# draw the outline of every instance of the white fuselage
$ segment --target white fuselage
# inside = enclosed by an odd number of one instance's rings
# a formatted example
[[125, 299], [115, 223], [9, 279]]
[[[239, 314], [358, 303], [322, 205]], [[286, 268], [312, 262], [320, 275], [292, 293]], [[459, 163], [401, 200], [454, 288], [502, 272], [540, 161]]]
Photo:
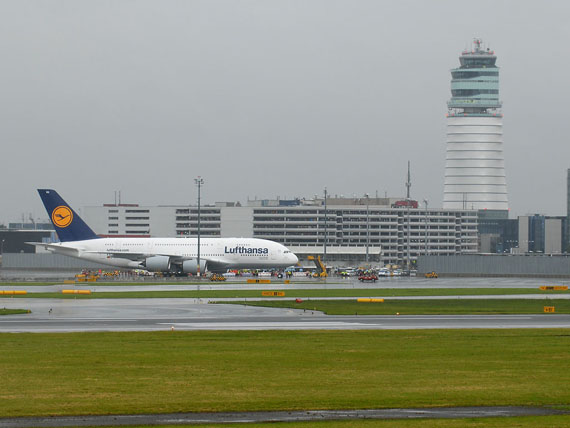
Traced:
[[[160, 256], [168, 256], [174, 261], [195, 260], [198, 256], [197, 238], [102, 238], [97, 239], [50, 244], [45, 244], [46, 249], [52, 252], [107, 265], [123, 268], [140, 268], [144, 266], [140, 263], [149, 257]], [[298, 258], [284, 246], [275, 242], [256, 238], [200, 238], [200, 260], [212, 265], [221, 266], [231, 269], [258, 269], [281, 268], [293, 265], [298, 262]]]

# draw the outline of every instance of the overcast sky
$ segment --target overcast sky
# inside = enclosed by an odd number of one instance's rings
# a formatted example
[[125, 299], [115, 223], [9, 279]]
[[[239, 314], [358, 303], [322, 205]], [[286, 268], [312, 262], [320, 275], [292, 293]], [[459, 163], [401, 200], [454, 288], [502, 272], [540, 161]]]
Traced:
[[75, 207], [113, 202], [115, 190], [121, 190], [124, 203], [159, 204], [196, 203], [197, 192], [192, 179], [201, 175], [206, 182], [202, 190], [203, 203], [264, 198], [310, 197], [327, 189], [331, 195], [404, 195], [407, 160], [412, 164], [412, 197], [440, 208], [443, 194], [447, 101], [450, 97], [450, 69], [459, 66], [458, 55], [478, 36], [498, 54], [504, 118], [504, 146], [511, 217], [529, 213], [566, 214], [566, 171], [570, 166], [570, 86], [568, 79], [570, 64], [570, 2], [564, 1], [289, 0], [31, 1], [0, 1], [0, 193], [0, 223], [28, 217], [47, 218], [35, 188], [55, 188]]

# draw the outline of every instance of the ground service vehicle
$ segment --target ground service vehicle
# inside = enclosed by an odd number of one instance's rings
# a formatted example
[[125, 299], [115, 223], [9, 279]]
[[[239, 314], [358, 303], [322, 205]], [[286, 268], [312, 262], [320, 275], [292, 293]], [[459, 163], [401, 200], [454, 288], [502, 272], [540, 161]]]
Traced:
[[378, 276], [374, 274], [363, 274], [358, 277], [359, 281], [364, 282], [375, 282], [378, 280]]
[[315, 273], [314, 277], [326, 277], [328, 276], [326, 267], [321, 259], [320, 255], [314, 256], [308, 255], [307, 259], [312, 261], [315, 263], [317, 270], [316, 275]]
[[432, 271], [424, 274], [425, 278], [438, 278], [438, 274], [434, 271]]

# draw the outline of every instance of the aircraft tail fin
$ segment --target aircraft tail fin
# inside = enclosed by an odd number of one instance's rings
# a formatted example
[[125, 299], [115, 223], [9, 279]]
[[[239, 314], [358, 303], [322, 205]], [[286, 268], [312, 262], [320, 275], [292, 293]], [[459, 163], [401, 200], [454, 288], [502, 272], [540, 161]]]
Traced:
[[55, 190], [49, 189], [38, 189], [38, 192], [46, 209], [52, 223], [61, 242], [65, 242], [94, 239], [99, 238], [93, 231], [67, 203], [63, 199]]

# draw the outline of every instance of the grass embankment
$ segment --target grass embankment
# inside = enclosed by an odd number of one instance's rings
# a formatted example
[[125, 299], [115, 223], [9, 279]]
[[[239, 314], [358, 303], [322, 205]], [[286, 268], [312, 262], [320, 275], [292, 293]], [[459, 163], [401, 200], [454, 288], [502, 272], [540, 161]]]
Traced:
[[[455, 295], [459, 296], [476, 295], [529, 295], [534, 294], [547, 296], [553, 294], [569, 294], [570, 291], [543, 291], [539, 289], [519, 288], [478, 288], [468, 289], [464, 288], [404, 289], [357, 288], [329, 289], [288, 289], [284, 287], [279, 290], [285, 292], [287, 298], [344, 297], [367, 297], [378, 296], [382, 297], [445, 296]], [[24, 295], [6, 296], [16, 298], [69, 298], [73, 299], [116, 298], [248, 298], [261, 297], [261, 290], [244, 290], [240, 289], [230, 290], [182, 290], [140, 291], [94, 292], [89, 295], [81, 295], [63, 294], [59, 292], [31, 293]], [[69, 288], [75, 288], [71, 284]]]
[[0, 379], [0, 416], [183, 412], [192, 411], [218, 411], [330, 409], [502, 405], [570, 405], [570, 373], [567, 362], [570, 358], [570, 329], [540, 330], [326, 331], [251, 331], [31, 334], [0, 334]]
[[492, 314], [539, 314], [544, 313], [544, 306], [555, 306], [555, 313], [564, 314], [570, 314], [570, 300], [557, 299], [467, 299], [391, 300], [386, 300], [382, 303], [358, 302], [354, 300], [310, 300], [297, 303], [293, 300], [275, 301], [219, 302], [225, 304], [236, 304], [252, 306], [299, 309], [320, 311], [330, 315], [392, 315], [396, 314], [405, 315], [441, 315]]
[[30, 313], [30, 311], [25, 309], [12, 309], [0, 308], [0, 316], [5, 315], [24, 314]]

